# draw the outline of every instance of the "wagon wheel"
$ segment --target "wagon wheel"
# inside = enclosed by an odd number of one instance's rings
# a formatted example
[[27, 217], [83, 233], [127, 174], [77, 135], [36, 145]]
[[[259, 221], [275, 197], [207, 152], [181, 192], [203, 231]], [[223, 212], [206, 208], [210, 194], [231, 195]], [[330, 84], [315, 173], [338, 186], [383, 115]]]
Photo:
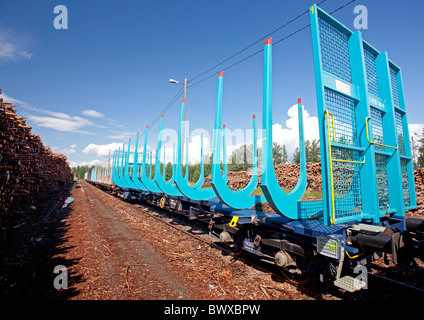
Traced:
[[224, 244], [226, 248], [231, 256], [239, 256], [242, 252], [242, 250], [233, 242], [224, 242]]
[[299, 274], [291, 273], [287, 270], [282, 267], [276, 266], [279, 271], [288, 282], [297, 285], [302, 285], [307, 283], [313, 278], [303, 275], [305, 274]]

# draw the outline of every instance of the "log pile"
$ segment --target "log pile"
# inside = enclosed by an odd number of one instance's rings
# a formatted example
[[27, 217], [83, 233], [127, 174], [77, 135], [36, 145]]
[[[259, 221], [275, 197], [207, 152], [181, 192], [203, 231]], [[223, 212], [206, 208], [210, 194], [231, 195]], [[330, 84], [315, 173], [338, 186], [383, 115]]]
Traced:
[[417, 213], [422, 214], [424, 214], [424, 168], [420, 168], [413, 172], [415, 173], [414, 174], [415, 185], [417, 204]]
[[[284, 189], [293, 189], [297, 183], [300, 171], [300, 165], [298, 164], [286, 163], [274, 166], [275, 175], [280, 186]], [[322, 190], [321, 175], [321, 167], [320, 163], [307, 163], [307, 172], [308, 190]], [[228, 174], [228, 181], [227, 185], [232, 189], [237, 190], [244, 188], [249, 182], [251, 177], [251, 173], [244, 171], [235, 172], [229, 171]], [[210, 175], [205, 178], [204, 185], [210, 186], [211, 177]], [[258, 178], [258, 186], [261, 181], [260, 175]]]
[[36, 201], [41, 198], [40, 195], [54, 192], [56, 189], [72, 183], [73, 177], [73, 173], [67, 162], [66, 156], [52, 152], [49, 147], [43, 145], [40, 137], [31, 132], [31, 126], [26, 125], [26, 119], [17, 115], [14, 106], [0, 98], [0, 214], [9, 214], [27, 212], [35, 209], [40, 204]]

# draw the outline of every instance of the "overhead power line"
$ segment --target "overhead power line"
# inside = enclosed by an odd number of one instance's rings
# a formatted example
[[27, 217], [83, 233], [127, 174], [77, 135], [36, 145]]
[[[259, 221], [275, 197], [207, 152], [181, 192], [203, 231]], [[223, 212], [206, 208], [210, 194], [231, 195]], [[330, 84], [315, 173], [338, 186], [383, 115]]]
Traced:
[[[194, 80], [211, 71], [215, 69], [219, 66], [230, 60], [257, 44], [268, 38], [273, 34], [289, 25], [308, 13], [309, 9], [298, 15], [289, 21], [275, 29], [266, 35], [257, 40], [239, 51], [231, 56], [225, 59], [212, 67], [201, 73], [189, 80], [189, 82]], [[317, 5], [321, 5], [328, 0], [323, 0]], [[256, 54], [256, 53], [252, 55], [252, 56]], [[245, 59], [241, 60], [244, 61]]]
[[[227, 62], [266, 39], [278, 31], [286, 27], [300, 18], [309, 12], [309, 9], [308, 9], [282, 25], [272, 31], [254, 42], [225, 59], [215, 65], [200, 73], [194, 77], [189, 80], [188, 83], [205, 75], [212, 71], [213, 73], [189, 85], [188, 88], [192, 87], [209, 79], [216, 76], [217, 72], [217, 68]], [[183, 93], [183, 88], [179, 90], [179, 91], [149, 125], [150, 128], [160, 119], [161, 115], [166, 113], [179, 99]], [[229, 69], [251, 58], [264, 51], [264, 48], [261, 49], [239, 60], [224, 68], [222, 68], [218, 71], [224, 71]], [[288, 39], [297, 34], [310, 27], [310, 24], [308, 24], [279, 39], [273, 42], [273, 45], [276, 45]], [[357, 0], [352, 0], [337, 8], [329, 13], [330, 15], [346, 7]], [[317, 4], [318, 6], [322, 4], [328, 0], [323, 0]]]

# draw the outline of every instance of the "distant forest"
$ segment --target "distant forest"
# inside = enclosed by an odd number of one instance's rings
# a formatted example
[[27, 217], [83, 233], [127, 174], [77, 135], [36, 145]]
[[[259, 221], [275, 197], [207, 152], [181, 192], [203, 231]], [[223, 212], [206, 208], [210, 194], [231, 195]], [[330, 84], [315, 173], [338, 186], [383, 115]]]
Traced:
[[[229, 159], [227, 166], [228, 171], [248, 171], [252, 165], [252, 153], [253, 145], [251, 144], [247, 145], [245, 144], [233, 151]], [[285, 145], [282, 146], [275, 142], [273, 144], [273, 153], [274, 165], [277, 165], [289, 162], [296, 163], [300, 162], [299, 148], [296, 148], [290, 159], [289, 158]], [[306, 162], [320, 162], [320, 147], [319, 140], [307, 140], [305, 142]], [[200, 175], [200, 163], [195, 163], [193, 164], [189, 164], [189, 181], [193, 182], [197, 181]], [[73, 168], [75, 179], [84, 179], [85, 172], [89, 172], [96, 166], [78, 166]], [[204, 163], [204, 175], [207, 176], [211, 173], [212, 154], [205, 156]], [[168, 180], [172, 177], [172, 162], [167, 162], [165, 169], [165, 179]], [[258, 148], [258, 168], [261, 164], [262, 148]], [[152, 171], [154, 172], [155, 167], [153, 164]], [[161, 162], [161, 170], [163, 170], [163, 165]], [[183, 172], [184, 174], [185, 167], [184, 166]], [[137, 169], [140, 170], [141, 166]]]

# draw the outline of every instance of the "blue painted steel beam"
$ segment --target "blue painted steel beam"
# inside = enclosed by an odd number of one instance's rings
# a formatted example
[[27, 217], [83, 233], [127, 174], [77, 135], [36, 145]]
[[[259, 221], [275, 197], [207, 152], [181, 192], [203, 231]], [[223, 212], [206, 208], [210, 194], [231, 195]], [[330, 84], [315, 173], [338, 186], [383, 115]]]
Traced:
[[[226, 141], [223, 142], [223, 146], [224, 150], [223, 155], [224, 173], [221, 175], [221, 159], [220, 155], [221, 145], [221, 121], [222, 107], [223, 85], [223, 72], [221, 72], [218, 77], [217, 100], [216, 107], [214, 133], [213, 146], [213, 153], [212, 170], [211, 183], [219, 199], [227, 205], [237, 209], [243, 209], [252, 207], [259, 203], [267, 201], [264, 196], [256, 195], [251, 195], [257, 186], [258, 180], [257, 173], [256, 121], [256, 117], [253, 118], [253, 149], [252, 176], [247, 186], [240, 190], [231, 190], [227, 185], [227, 177], [226, 164], [227, 160], [226, 155]], [[224, 139], [225, 137], [225, 126], [224, 128]]]
[[[175, 182], [180, 192], [187, 197], [194, 200], [208, 200], [216, 197], [216, 194], [212, 188], [204, 188], [189, 186], [188, 183], [188, 159], [187, 160], [185, 177], [182, 176], [181, 163], [182, 165], [182, 152], [181, 147], [183, 143], [182, 130], [183, 126], [184, 116], [185, 101], [183, 100], [181, 104], [180, 121], [178, 135], [177, 155], [177, 159], [176, 166], [173, 167], [176, 169], [176, 175]], [[188, 149], [186, 153], [187, 158], [188, 156]]]
[[[143, 155], [143, 159], [141, 171], [141, 181], [148, 190], [152, 192], [158, 193], [162, 193], [162, 192], [154, 181], [154, 177], [152, 182], [149, 177], [151, 176], [151, 165], [150, 168], [150, 173], [148, 178], [146, 171], [146, 168], [147, 148], [148, 130], [148, 126], [146, 126], [145, 137]], [[160, 168], [155, 168], [155, 170], [159, 170], [160, 172]]]
[[137, 132], [136, 140], [135, 145], [133, 166], [132, 179], [132, 180], [136, 187], [136, 189], [144, 191], [149, 191], [139, 179], [137, 174], [138, 168], [138, 151], [139, 137], [139, 133]]
[[305, 147], [303, 127], [303, 120], [302, 105], [300, 99], [298, 103], [299, 132], [300, 168], [299, 179], [295, 187], [290, 193], [286, 194], [279, 185], [274, 170], [272, 152], [273, 145], [272, 132], [272, 41], [270, 37], [269, 39], [265, 41], [264, 56], [264, 82], [263, 105], [263, 130], [264, 134], [263, 139], [262, 167], [261, 182], [261, 187], [268, 203], [276, 213], [294, 219], [300, 219], [300, 214], [297, 203], [302, 197], [307, 187], [306, 164]]
[[163, 119], [163, 115], [161, 115], [160, 122], [158, 141], [156, 158], [155, 169], [156, 167], [155, 174], [155, 181], [157, 185], [161, 190], [163, 192], [168, 195], [175, 196], [183, 196], [183, 194], [179, 191], [177, 187], [173, 185], [175, 178], [177, 165], [175, 163], [175, 144], [174, 146], [173, 169], [172, 177], [168, 184], [165, 180], [165, 169], [166, 165], [165, 160], [165, 150], [163, 153], [163, 172], [161, 176], [160, 171], [160, 155], [162, 151], [162, 139]]

